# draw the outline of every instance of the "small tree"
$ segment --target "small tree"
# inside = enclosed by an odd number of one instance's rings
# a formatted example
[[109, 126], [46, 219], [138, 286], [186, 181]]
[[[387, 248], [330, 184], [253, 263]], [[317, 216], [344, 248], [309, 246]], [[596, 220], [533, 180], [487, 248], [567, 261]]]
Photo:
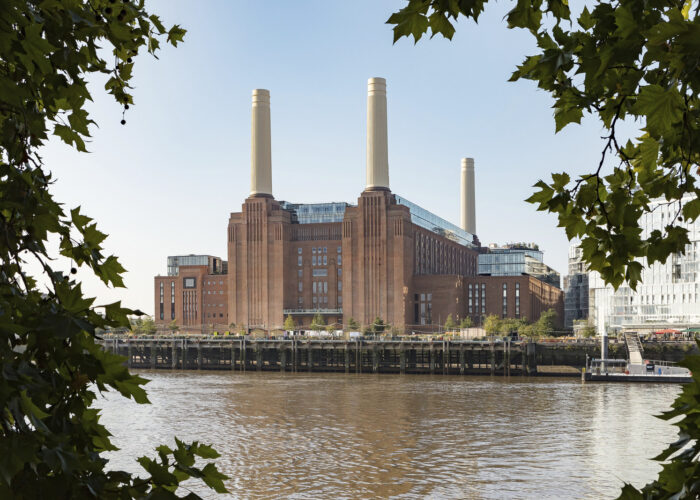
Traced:
[[311, 324], [311, 328], [312, 330], [317, 332], [323, 329], [325, 325], [325, 321], [320, 313], [316, 313], [313, 318]]
[[334, 324], [328, 324], [326, 327], [326, 331], [329, 333], [334, 333], [336, 329], [336, 325]]
[[132, 319], [130, 319], [130, 328], [132, 333], [136, 335], [141, 335], [143, 332], [143, 319], [139, 317]]
[[360, 326], [355, 319], [351, 317], [348, 321], [348, 328], [353, 331], [358, 331], [360, 328]]
[[295, 328], [295, 323], [291, 315], [288, 315], [284, 322], [284, 329], [288, 331], [293, 331]]
[[471, 317], [467, 316], [468, 317], [463, 318], [461, 322], [460, 323], [460, 328], [464, 329], [473, 327], [472, 326], [472, 322]]
[[582, 337], [587, 338], [595, 337], [597, 332], [596, 331], [595, 327], [591, 326], [586, 326], [580, 330], [580, 334]]
[[142, 326], [143, 334], [148, 335], [152, 335], [157, 332], [157, 328], [153, 319], [149, 316], [145, 316], [142, 322]]
[[448, 314], [446, 321], [444, 326], [446, 331], [450, 331], [455, 329], [457, 325], [452, 316], [452, 314]]
[[169, 324], [169, 326], [168, 327], [173, 334], [177, 332], [179, 329], [179, 327], [175, 319], [173, 319]]
[[548, 309], [547, 311], [543, 312], [538, 320], [535, 324], [535, 329], [540, 336], [550, 336], [554, 334], [557, 315], [554, 309]]
[[492, 335], [499, 333], [501, 326], [500, 324], [501, 322], [500, 318], [495, 314], [491, 314], [486, 317], [484, 323], [484, 328], [486, 332]]
[[383, 333], [386, 327], [386, 325], [384, 322], [380, 317], [376, 317], [372, 326], [372, 329], [375, 334], [379, 334]]
[[235, 322], [231, 322], [229, 325], [229, 329], [232, 331], [234, 331], [236, 327], [236, 326]]

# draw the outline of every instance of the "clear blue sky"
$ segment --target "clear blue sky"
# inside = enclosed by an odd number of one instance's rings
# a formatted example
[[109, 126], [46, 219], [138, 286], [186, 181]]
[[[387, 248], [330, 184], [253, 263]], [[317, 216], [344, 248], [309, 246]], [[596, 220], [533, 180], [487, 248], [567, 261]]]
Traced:
[[508, 30], [502, 19], [511, 3], [490, 4], [478, 25], [462, 21], [452, 42], [437, 37], [414, 44], [405, 38], [393, 46], [391, 26], [384, 24], [389, 15], [403, 5], [402, 1], [272, 2], [149, 0], [150, 11], [160, 14], [166, 24], [179, 23], [188, 30], [183, 46], [163, 50], [158, 61], [145, 54], [136, 59], [134, 84], [135, 104], [126, 114], [127, 126], [120, 126], [121, 110], [94, 81], [92, 113], [98, 124], [87, 154], [79, 154], [55, 140], [44, 151], [45, 160], [58, 179], [54, 193], [69, 208], [80, 204], [110, 236], [105, 245], [127, 267], [126, 290], [105, 290], [88, 278], [84, 288], [103, 302], [121, 299], [128, 305], [153, 313], [153, 275], [166, 273], [166, 255], [194, 253], [214, 254], [226, 258], [226, 231], [229, 212], [238, 211], [249, 190], [250, 138], [250, 95], [253, 88], [267, 88], [271, 91], [273, 188], [275, 198], [299, 202], [346, 201], [354, 203], [364, 187], [366, 81], [372, 76], [387, 78], [390, 176], [391, 190], [458, 224], [460, 158], [475, 157], [477, 230], [481, 242], [536, 241], [545, 252], [545, 262], [565, 275], [568, 243], [554, 217], [540, 213], [524, 201], [536, 181], [554, 171], [583, 172], [596, 166], [602, 145], [600, 127], [592, 118], [555, 135], [550, 97], [531, 82], [506, 82], [517, 64], [534, 48], [527, 32]]

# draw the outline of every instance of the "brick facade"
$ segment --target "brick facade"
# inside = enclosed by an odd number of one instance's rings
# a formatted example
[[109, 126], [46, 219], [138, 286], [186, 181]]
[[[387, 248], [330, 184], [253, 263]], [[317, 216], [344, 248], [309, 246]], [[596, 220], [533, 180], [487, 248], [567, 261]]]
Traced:
[[[362, 325], [370, 324], [377, 317], [402, 330], [419, 330], [430, 325], [443, 324], [450, 313], [457, 322], [468, 315], [476, 326], [490, 313], [505, 317], [526, 317], [534, 322], [543, 311], [551, 307], [557, 311], [559, 321], [563, 320], [563, 294], [559, 289], [530, 276], [477, 276], [477, 251], [413, 223], [408, 206], [398, 204], [388, 188], [363, 191], [356, 205], [346, 208], [341, 222], [300, 224], [292, 221], [292, 215], [269, 195], [259, 195], [246, 198], [239, 213], [231, 213], [228, 226], [228, 274], [214, 274], [205, 266], [180, 266], [179, 276], [155, 277], [155, 321], [163, 326], [175, 319], [178, 325], [191, 329], [206, 328], [227, 329], [232, 322], [239, 328], [272, 330], [281, 328], [287, 315], [292, 315], [297, 325], [307, 328], [314, 314], [320, 311], [327, 324], [347, 324], [351, 318]], [[193, 279], [194, 288], [185, 288], [187, 278]]]

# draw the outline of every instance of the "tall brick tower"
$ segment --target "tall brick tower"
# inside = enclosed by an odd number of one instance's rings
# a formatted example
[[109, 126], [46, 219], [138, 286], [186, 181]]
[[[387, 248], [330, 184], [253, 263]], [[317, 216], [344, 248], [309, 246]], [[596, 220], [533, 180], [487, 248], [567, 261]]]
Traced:
[[397, 204], [389, 188], [386, 82], [383, 78], [371, 78], [368, 82], [367, 113], [367, 142], [366, 187], [358, 200], [357, 206], [346, 209], [343, 225], [343, 253], [346, 259], [345, 280], [351, 280], [343, 295], [343, 316], [346, 323], [350, 317], [363, 324], [369, 324], [377, 317], [396, 325], [406, 324], [409, 317], [407, 293], [410, 288], [413, 261], [412, 228], [409, 208]]
[[255, 89], [252, 98], [251, 171], [251, 193], [243, 204], [241, 213], [231, 213], [228, 229], [229, 295], [228, 300], [229, 322], [252, 329], [257, 327], [267, 329], [280, 326], [283, 322], [284, 261], [288, 248], [290, 215], [282, 210], [272, 195], [271, 168], [271, 141], [270, 94], [268, 90]]

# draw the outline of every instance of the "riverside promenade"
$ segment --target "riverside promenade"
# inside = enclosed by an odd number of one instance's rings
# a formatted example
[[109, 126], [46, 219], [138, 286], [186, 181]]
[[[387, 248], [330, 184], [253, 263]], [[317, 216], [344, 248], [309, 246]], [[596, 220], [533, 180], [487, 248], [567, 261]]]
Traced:
[[218, 370], [298, 372], [390, 373], [464, 375], [470, 374], [497, 375], [532, 375], [537, 373], [536, 344], [531, 342], [447, 340], [379, 340], [269, 339], [193, 337], [181, 338], [148, 338], [118, 337], [99, 340], [106, 350], [126, 357], [129, 368], [156, 369]]

